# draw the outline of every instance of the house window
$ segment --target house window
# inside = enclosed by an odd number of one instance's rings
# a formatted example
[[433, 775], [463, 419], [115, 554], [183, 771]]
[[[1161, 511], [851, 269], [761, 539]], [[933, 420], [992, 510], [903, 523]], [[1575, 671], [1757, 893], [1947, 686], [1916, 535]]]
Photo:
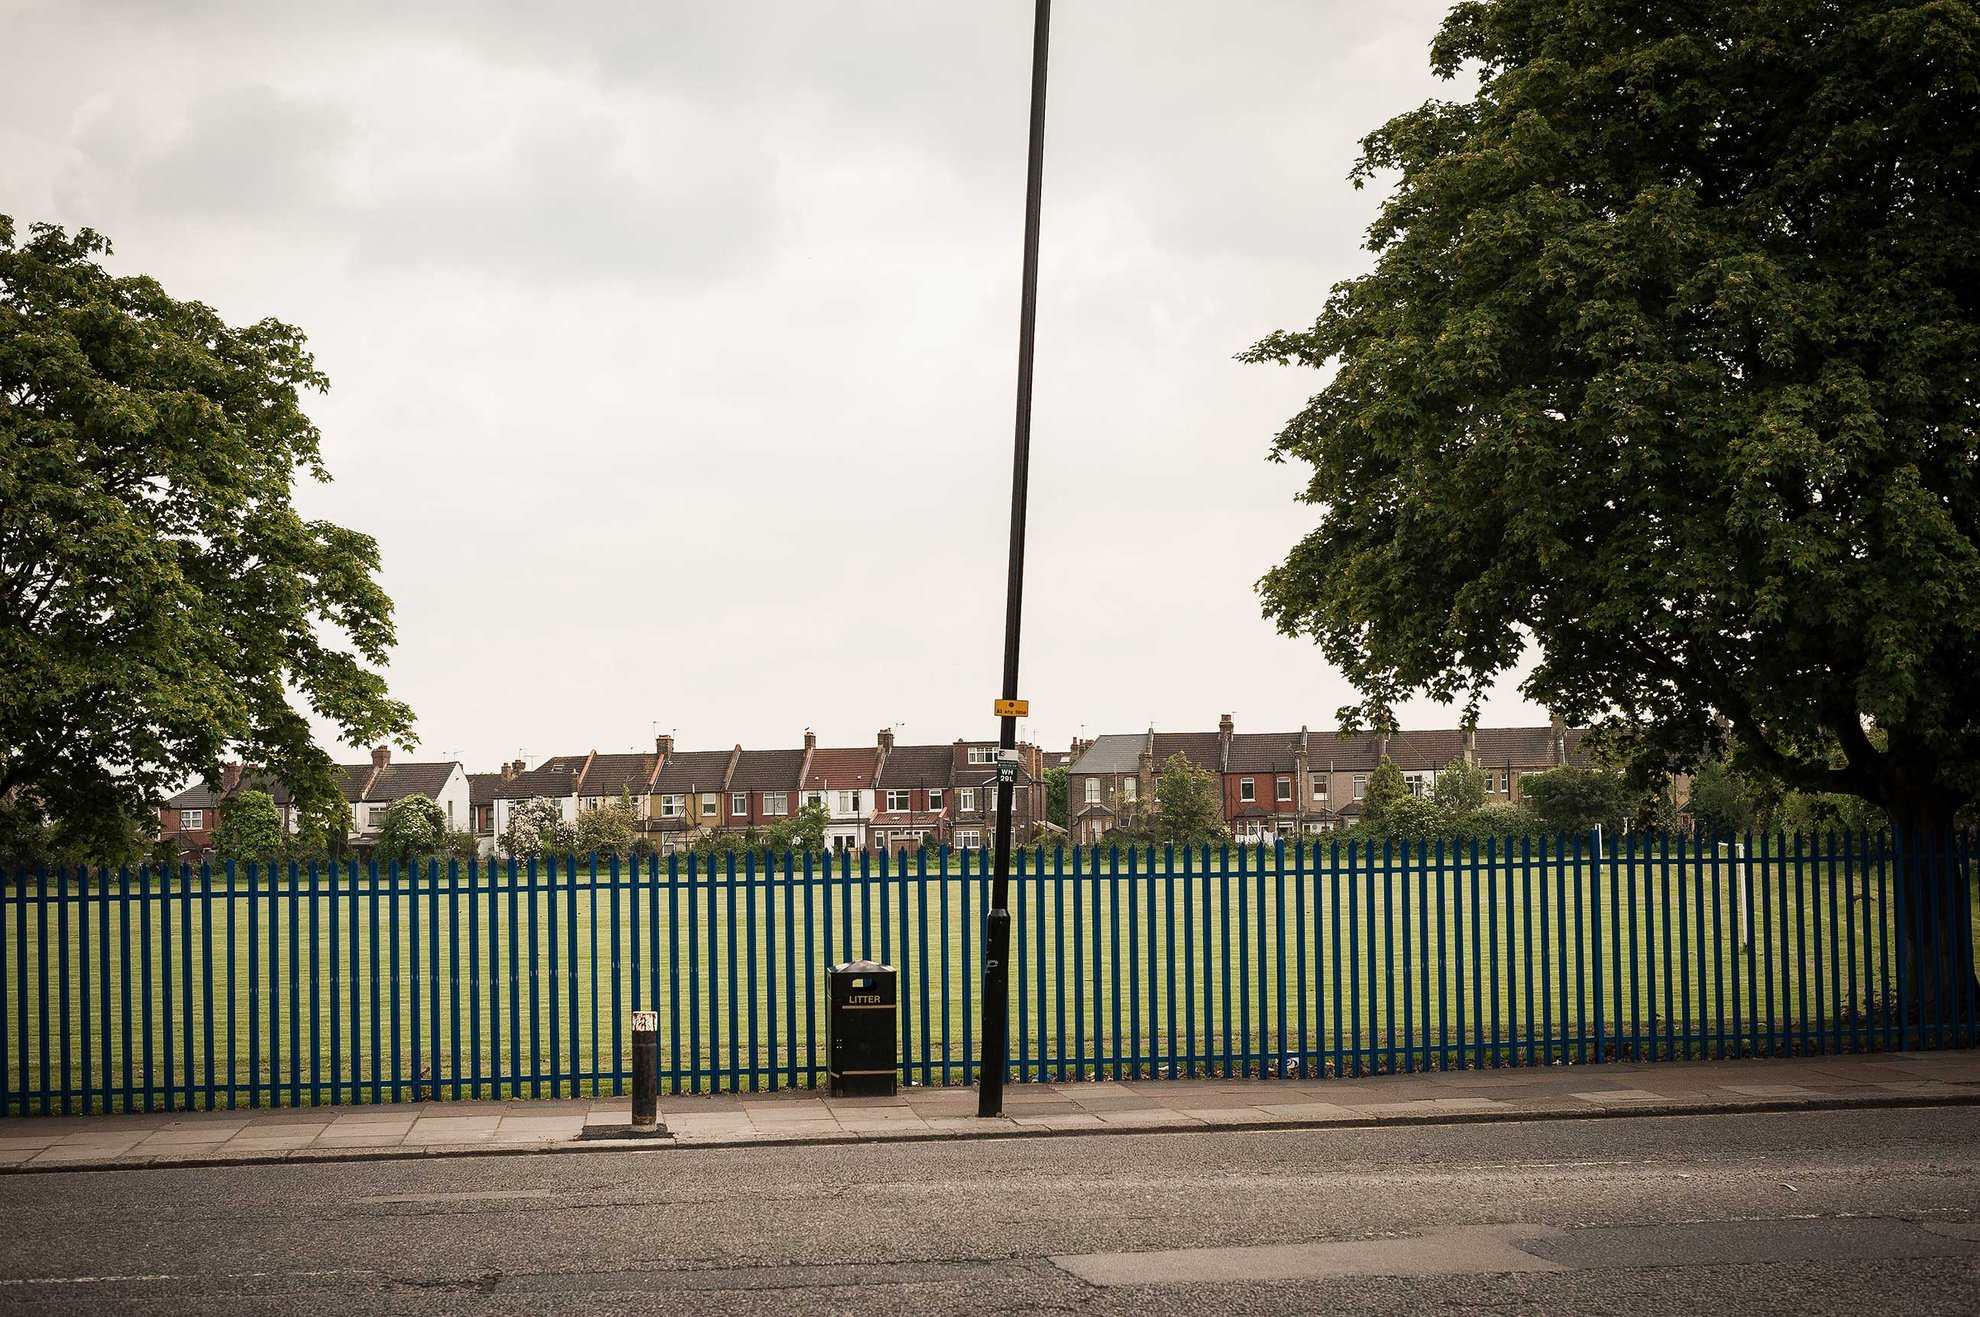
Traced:
[[381, 804], [372, 804], [367, 807], [367, 820], [366, 825], [367, 829], [377, 829], [383, 822], [388, 806]]
[[204, 811], [200, 809], [186, 809], [181, 811], [181, 830], [195, 831], [204, 829]]
[[823, 792], [805, 792], [803, 805], [807, 808], [823, 808], [825, 804], [825, 797]]
[[1255, 800], [1255, 784], [1252, 778], [1242, 778], [1239, 785], [1239, 795], [1241, 801], [1250, 802]]
[[1415, 796], [1423, 796], [1426, 785], [1426, 774], [1419, 772], [1412, 772], [1404, 774], [1404, 779], [1410, 793]]
[[973, 765], [994, 764], [998, 757], [998, 748], [993, 746], [973, 746], [968, 748], [968, 763]]
[[1328, 798], [1328, 785], [1327, 780], [1324, 776], [1315, 774], [1312, 778], [1311, 783], [1312, 795], [1315, 800], [1325, 802]]
[[788, 814], [788, 793], [780, 792], [764, 793], [763, 802], [763, 811], [766, 816], [782, 816]]
[[1368, 776], [1364, 774], [1355, 774], [1352, 778], [1352, 799], [1358, 801], [1365, 798]]
[[663, 794], [660, 798], [660, 818], [665, 819], [681, 818], [684, 812], [684, 796], [680, 794]]
[[1096, 805], [1100, 803], [1100, 780], [1095, 777], [1090, 777], [1085, 780], [1085, 803], [1089, 805]]
[[965, 813], [973, 813], [976, 809], [976, 788], [965, 787], [958, 790], [958, 811]]
[[1126, 802], [1135, 802], [1138, 794], [1138, 778], [1128, 777], [1121, 780], [1121, 797]]
[[1290, 802], [1292, 798], [1292, 783], [1290, 777], [1278, 777], [1275, 782], [1275, 799], [1280, 802]]
[[962, 849], [981, 849], [981, 833], [976, 830], [962, 830], [957, 833], [957, 846]]
[[580, 800], [580, 809], [585, 811], [594, 810], [600, 807], [603, 802], [603, 797], [585, 797]]
[[740, 792], [731, 793], [731, 815], [746, 816], [748, 812], [748, 793]]
[[945, 788], [928, 788], [928, 810], [933, 811], [941, 811], [945, 805]]
[[886, 811], [891, 812], [905, 812], [911, 810], [911, 792], [907, 790], [888, 790], [886, 794]]
[[700, 812], [703, 818], [713, 819], [719, 817], [719, 795], [712, 793], [705, 793], [701, 796], [700, 807]]

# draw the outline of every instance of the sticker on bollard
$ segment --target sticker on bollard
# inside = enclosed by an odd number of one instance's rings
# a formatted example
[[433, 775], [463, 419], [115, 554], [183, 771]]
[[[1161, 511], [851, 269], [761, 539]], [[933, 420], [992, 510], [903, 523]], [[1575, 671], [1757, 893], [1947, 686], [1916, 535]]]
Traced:
[[657, 1051], [658, 1011], [640, 1010], [632, 1012], [632, 1110], [631, 1133], [641, 1136], [656, 1136], [666, 1133], [658, 1121], [657, 1100], [658, 1057]]
[[896, 1093], [898, 1064], [897, 1031], [898, 971], [893, 967], [865, 959], [828, 967], [828, 1084], [830, 1096], [882, 1096]]

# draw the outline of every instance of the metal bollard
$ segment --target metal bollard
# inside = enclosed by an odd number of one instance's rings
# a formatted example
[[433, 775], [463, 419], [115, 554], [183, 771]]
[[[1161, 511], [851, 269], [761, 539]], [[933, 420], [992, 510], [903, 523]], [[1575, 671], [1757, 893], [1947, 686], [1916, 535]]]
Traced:
[[658, 1065], [658, 1013], [654, 1011], [634, 1011], [632, 1015], [632, 1111], [631, 1132], [636, 1135], [656, 1135], [663, 1132], [658, 1120], [657, 1097]]

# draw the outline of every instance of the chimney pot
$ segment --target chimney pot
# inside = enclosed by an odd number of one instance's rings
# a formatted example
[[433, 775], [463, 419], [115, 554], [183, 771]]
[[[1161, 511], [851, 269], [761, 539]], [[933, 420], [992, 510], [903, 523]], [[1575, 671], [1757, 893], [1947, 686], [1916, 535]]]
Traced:
[[373, 748], [371, 752], [371, 760], [375, 768], [381, 769], [389, 765], [390, 759], [390, 751], [389, 746], [381, 745]]

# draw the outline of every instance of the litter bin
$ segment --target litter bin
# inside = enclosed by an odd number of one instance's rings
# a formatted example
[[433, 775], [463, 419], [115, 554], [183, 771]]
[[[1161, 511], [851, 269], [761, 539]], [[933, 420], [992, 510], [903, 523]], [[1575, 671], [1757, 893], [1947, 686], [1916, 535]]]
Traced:
[[896, 1093], [898, 972], [894, 967], [867, 960], [856, 960], [828, 968], [829, 1092], [831, 1096], [884, 1096]]

